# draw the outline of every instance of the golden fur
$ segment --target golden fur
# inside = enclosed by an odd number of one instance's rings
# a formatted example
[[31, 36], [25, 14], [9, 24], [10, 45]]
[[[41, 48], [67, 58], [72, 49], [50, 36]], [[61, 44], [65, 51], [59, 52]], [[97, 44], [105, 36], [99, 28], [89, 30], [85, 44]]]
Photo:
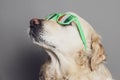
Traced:
[[[100, 37], [95, 31], [90, 24], [76, 14], [74, 13], [69, 12], [69, 14], [73, 14], [77, 16], [78, 16], [80, 22], [83, 28], [87, 41], [87, 50], [85, 50], [76, 27], [76, 25], [73, 21], [72, 25], [66, 26], [68, 27], [62, 27], [64, 26], [60, 25], [54, 21], [50, 20], [45, 20], [42, 22], [43, 26], [42, 25], [43, 29], [42, 32], [40, 32], [42, 35], [37, 36], [40, 37], [46, 42], [37, 42], [35, 41], [33, 42], [43, 47], [46, 51], [50, 57], [50, 59], [45, 63], [40, 71], [40, 75], [39, 80], [113, 80], [111, 75], [109, 71], [102, 62], [105, 61], [106, 57], [104, 49], [101, 42]], [[51, 45], [53, 46], [50, 46]]]

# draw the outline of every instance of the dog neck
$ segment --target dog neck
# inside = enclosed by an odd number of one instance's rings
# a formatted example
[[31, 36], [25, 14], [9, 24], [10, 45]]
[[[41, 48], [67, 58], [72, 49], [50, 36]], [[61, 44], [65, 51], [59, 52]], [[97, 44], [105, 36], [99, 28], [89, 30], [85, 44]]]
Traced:
[[87, 69], [85, 70], [88, 71], [86, 70], [91, 71], [86, 68], [86, 67], [86, 65], [87, 67], [86, 62], [82, 65], [76, 62], [78, 60], [74, 60], [77, 59], [76, 55], [73, 55], [69, 56], [64, 54], [64, 55], [59, 52], [54, 52], [50, 50], [46, 50], [49, 55], [51, 59], [51, 61], [49, 65], [48, 65], [52, 70], [53, 73], [55, 70], [56, 74], [56, 75], [63, 76], [61, 75], [66, 75], [66, 76], [74, 74], [77, 74], [78, 75], [78, 70], [81, 70], [79, 71], [80, 73], [82, 69], [83, 70]]
[[[50, 50], [46, 50], [49, 55], [51, 59], [51, 61], [44, 66], [43, 67], [44, 72], [45, 80], [80, 80], [82, 76], [83, 79], [81, 80], [89, 80], [87, 79], [89, 76], [90, 80], [107, 80], [109, 79], [107, 78], [111, 78], [109, 80], [112, 80], [112, 79], [109, 72], [103, 64], [100, 64], [97, 68], [96, 70], [92, 71], [90, 69], [89, 64], [88, 57], [84, 57], [86, 56], [81, 54], [83, 53], [77, 53], [79, 54], [75, 53], [76, 54], [78, 55], [69, 56], [67, 55], [63, 55], [62, 53], [58, 52], [54, 52]], [[97, 79], [96, 75], [97, 76], [99, 77]], [[76, 61], [81, 61], [79, 62], [78, 62]], [[104, 79], [102, 78], [103, 76], [104, 78]], [[82, 61], [84, 62], [80, 62]], [[94, 76], [95, 74], [96, 76]], [[76, 59], [78, 60], [75, 60]], [[108, 76], [105, 76], [106, 75]]]

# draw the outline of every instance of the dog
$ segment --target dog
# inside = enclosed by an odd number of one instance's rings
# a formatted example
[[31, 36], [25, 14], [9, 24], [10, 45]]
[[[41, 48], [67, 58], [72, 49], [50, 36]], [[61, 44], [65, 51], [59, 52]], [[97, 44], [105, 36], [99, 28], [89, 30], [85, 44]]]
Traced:
[[[55, 18], [53, 19], [48, 18], [46, 19], [39, 19], [35, 18], [30, 20], [30, 29], [29, 34], [32, 39], [34, 43], [44, 48], [50, 57], [42, 67], [40, 70], [40, 75], [39, 80], [113, 80], [110, 72], [106, 67], [104, 64], [104, 62], [106, 59], [105, 51], [101, 42], [101, 38], [99, 34], [95, 31], [89, 23], [75, 13], [71, 12], [67, 12], [63, 14], [58, 14], [61, 15], [57, 20], [55, 16], [51, 16]], [[63, 21], [64, 20], [67, 14], [74, 16], [73, 18], [69, 19], [67, 19], [71, 22], [68, 24], [63, 24], [66, 22], [60, 23], [60, 19], [64, 17]], [[82, 30], [80, 32], [77, 27], [80, 26]], [[79, 25], [75, 22], [75, 21], [76, 20], [81, 24]], [[83, 30], [83, 34], [81, 36], [80, 34]], [[85, 41], [84, 39], [85, 37]]]

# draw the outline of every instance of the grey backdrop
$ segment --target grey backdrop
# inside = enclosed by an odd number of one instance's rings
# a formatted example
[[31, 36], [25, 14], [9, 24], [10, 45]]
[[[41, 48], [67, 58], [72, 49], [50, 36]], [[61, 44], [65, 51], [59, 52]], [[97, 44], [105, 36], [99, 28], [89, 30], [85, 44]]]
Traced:
[[120, 50], [119, 46], [120, 44], [120, 0], [0, 0], [0, 80], [38, 80], [38, 75], [40, 66], [41, 66], [48, 57], [45, 53], [44, 50], [33, 44], [28, 35], [27, 32], [29, 25], [29, 21], [30, 19], [35, 17], [40, 18], [44, 18], [47, 14], [55, 12], [61, 12], [72, 11], [78, 14], [90, 23], [95, 29], [102, 37], [102, 41], [104, 45], [106, 51], [107, 57], [107, 62], [106, 64], [112, 73], [113, 77], [117, 80], [119, 80], [120, 78]]

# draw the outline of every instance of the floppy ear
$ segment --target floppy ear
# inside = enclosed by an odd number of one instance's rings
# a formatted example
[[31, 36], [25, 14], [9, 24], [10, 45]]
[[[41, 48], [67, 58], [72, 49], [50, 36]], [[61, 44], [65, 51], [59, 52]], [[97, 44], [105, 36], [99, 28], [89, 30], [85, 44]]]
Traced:
[[96, 33], [95, 32], [92, 36], [92, 44], [91, 45], [92, 53], [90, 61], [90, 66], [93, 71], [96, 67], [98, 65], [103, 62], [106, 58], [104, 49], [102, 44], [101, 43], [99, 35]]

